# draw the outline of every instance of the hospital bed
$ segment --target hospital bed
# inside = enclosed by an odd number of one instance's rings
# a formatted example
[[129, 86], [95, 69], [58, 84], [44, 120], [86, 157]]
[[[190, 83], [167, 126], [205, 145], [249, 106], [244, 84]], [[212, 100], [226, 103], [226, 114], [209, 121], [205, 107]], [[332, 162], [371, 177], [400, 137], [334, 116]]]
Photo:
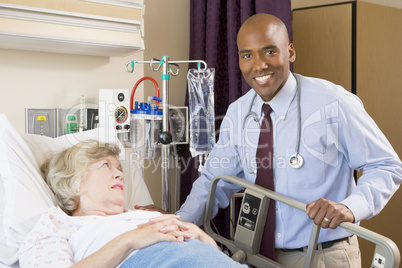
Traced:
[[[54, 153], [72, 146], [82, 140], [95, 139], [103, 142], [108, 141], [118, 142], [116, 136], [101, 129], [96, 129], [63, 136], [56, 138], [30, 134], [19, 134], [4, 114], [0, 114], [0, 268], [18, 267], [18, 249], [27, 233], [31, 230], [42, 213], [48, 208], [56, 204], [54, 195], [41, 176], [39, 169], [44, 160]], [[124, 188], [126, 199], [125, 207], [133, 208], [135, 204], [145, 205], [154, 204], [143, 179], [142, 169], [135, 166], [135, 161], [130, 160], [130, 153], [123, 148], [119, 157], [125, 177]]]
[[[53, 194], [40, 175], [39, 167], [49, 155], [69, 147], [83, 140], [92, 139], [103, 141], [117, 139], [111, 133], [105, 134], [104, 130], [98, 129], [62, 136], [57, 138], [28, 134], [21, 134], [17, 132], [4, 114], [0, 114], [0, 268], [18, 267], [18, 249], [27, 233], [31, 230], [40, 216], [47, 208], [56, 204]], [[246, 237], [242, 239], [229, 240], [222, 237], [212, 231], [210, 224], [212, 204], [210, 200], [214, 200], [216, 186], [219, 180], [223, 179], [238, 184], [254, 195], [263, 195], [295, 207], [301, 210], [305, 210], [305, 205], [235, 177], [227, 176], [221, 176], [214, 179], [211, 184], [204, 222], [205, 229], [216, 241], [226, 245], [234, 254], [236, 259], [258, 267], [282, 267], [255, 252], [255, 243]], [[122, 148], [122, 152], [119, 158], [125, 175], [125, 182], [126, 207], [132, 207], [136, 204], [143, 205], [154, 204], [143, 180], [143, 175], [140, 168], [135, 167], [129, 153]], [[353, 224], [344, 223], [340, 226], [350, 232], [377, 244], [376, 253], [385, 260], [385, 265], [372, 267], [399, 267], [399, 250], [391, 240]], [[310, 249], [314, 248], [320, 229], [313, 225], [309, 247], [309, 257], [305, 267], [310, 267], [315, 253]], [[261, 235], [257, 233], [257, 237]]]
[[[206, 232], [218, 242], [226, 246], [233, 254], [232, 258], [237, 261], [258, 267], [284, 267], [279, 264], [257, 253], [260, 242], [258, 240], [262, 235], [263, 226], [265, 222], [259, 220], [266, 217], [266, 211], [263, 207], [267, 207], [270, 198], [305, 212], [307, 205], [297, 201], [234, 176], [226, 175], [214, 177], [210, 185], [204, 220], [204, 227]], [[217, 234], [211, 227], [211, 220], [217, 185], [220, 180], [224, 180], [241, 186], [245, 189], [241, 211], [247, 206], [247, 212], [253, 208], [252, 202], [247, 202], [246, 197], [250, 200], [259, 200], [253, 204], [259, 204], [253, 207], [260, 210], [256, 214], [263, 217], [253, 217], [251, 220], [244, 217], [240, 214], [234, 239], [228, 239]], [[398, 248], [394, 242], [388, 238], [355, 224], [344, 222], [337, 228], [343, 228], [350, 233], [376, 244], [376, 246], [372, 261], [371, 268], [398, 268], [400, 263], [400, 253]], [[312, 227], [304, 267], [313, 267], [314, 256], [318, 238], [320, 231], [320, 227], [312, 223]], [[259, 226], [262, 227], [259, 231]], [[246, 228], [252, 226], [253, 228]]]

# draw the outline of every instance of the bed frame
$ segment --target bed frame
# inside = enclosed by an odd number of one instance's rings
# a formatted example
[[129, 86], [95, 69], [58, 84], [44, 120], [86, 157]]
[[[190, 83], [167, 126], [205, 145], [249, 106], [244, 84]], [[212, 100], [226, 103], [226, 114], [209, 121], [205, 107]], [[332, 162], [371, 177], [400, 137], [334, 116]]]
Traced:
[[[218, 242], [226, 246], [233, 254], [235, 260], [257, 267], [283, 267], [282, 265], [263, 256], [257, 253], [255, 254], [237, 246], [240, 243], [235, 243], [235, 240], [230, 240], [219, 235], [211, 229], [211, 220], [217, 184], [221, 179], [238, 185], [255, 192], [266, 196], [271, 199], [281, 202], [305, 212], [306, 210], [306, 204], [300, 202], [244, 180], [234, 176], [228, 175], [216, 176], [211, 182], [209, 190], [204, 219], [204, 228], [206, 232]], [[376, 244], [371, 267], [375, 268], [379, 267], [384, 268], [398, 268], [400, 263], [400, 252], [396, 244], [388, 238], [355, 224], [347, 222], [342, 222], [340, 227], [351, 233]], [[305, 260], [304, 267], [313, 267], [314, 256], [318, 238], [321, 228], [313, 223], [308, 246], [307, 255]]]

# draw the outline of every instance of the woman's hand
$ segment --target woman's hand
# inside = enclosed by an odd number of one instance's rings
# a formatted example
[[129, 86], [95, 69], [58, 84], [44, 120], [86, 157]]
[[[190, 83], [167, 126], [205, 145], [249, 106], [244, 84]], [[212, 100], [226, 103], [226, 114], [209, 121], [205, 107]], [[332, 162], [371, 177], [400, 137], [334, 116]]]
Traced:
[[[165, 227], [160, 230], [160, 232], [167, 234], [169, 233], [177, 237], [177, 241], [183, 241], [186, 239], [197, 239], [203, 242], [209, 243], [218, 248], [218, 247], [215, 241], [207, 234], [196, 225], [191, 223], [185, 222], [180, 222], [182, 223], [175, 226], [179, 228], [177, 229], [176, 230], [174, 225], [170, 225]], [[164, 215], [159, 217], [150, 220], [151, 223], [157, 223], [163, 220], [165, 216], [169, 216], [168, 215]], [[179, 219], [179, 215], [173, 215], [178, 219]], [[184, 233], [186, 235], [182, 236], [180, 236]]]
[[136, 229], [127, 233], [132, 233], [133, 237], [133, 241], [135, 244], [135, 248], [138, 249], [163, 241], [174, 242], [182, 242], [186, 239], [190, 239], [193, 234], [186, 232], [190, 228], [187, 224], [178, 220], [179, 216], [170, 214], [166, 214], [158, 217], [153, 218], [147, 223], [139, 225], [137, 229]]
[[190, 228], [185, 232], [193, 235], [192, 236], [192, 237], [188, 239], [197, 239], [203, 242], [208, 243], [216, 247], [217, 248], [219, 248], [214, 239], [202, 230], [196, 225], [192, 223], [186, 223]]

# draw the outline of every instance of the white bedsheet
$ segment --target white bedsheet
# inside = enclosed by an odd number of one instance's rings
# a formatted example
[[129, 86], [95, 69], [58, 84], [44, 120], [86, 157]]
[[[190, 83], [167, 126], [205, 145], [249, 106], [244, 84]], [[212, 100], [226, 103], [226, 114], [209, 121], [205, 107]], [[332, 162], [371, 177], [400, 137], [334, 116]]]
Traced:
[[[43, 215], [35, 227], [26, 237], [20, 251], [20, 267], [69, 267], [74, 263], [90, 255], [98, 250], [118, 235], [137, 228], [139, 224], [146, 223], [149, 219], [160, 215], [160, 213], [139, 210], [131, 211], [118, 215], [105, 217], [99, 216], [71, 217], [65, 214], [60, 208], [52, 207]], [[50, 230], [53, 235], [48, 236]]]

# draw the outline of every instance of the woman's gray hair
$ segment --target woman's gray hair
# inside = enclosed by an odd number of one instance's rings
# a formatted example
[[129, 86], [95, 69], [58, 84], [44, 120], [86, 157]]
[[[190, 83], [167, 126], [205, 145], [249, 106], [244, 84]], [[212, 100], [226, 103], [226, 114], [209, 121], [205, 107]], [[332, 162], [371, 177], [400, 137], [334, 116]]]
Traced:
[[114, 156], [117, 160], [120, 152], [120, 150], [116, 144], [102, 143], [95, 140], [86, 140], [88, 141], [83, 141], [51, 157], [42, 164], [41, 169], [46, 182], [50, 187], [55, 195], [59, 206], [68, 214], [71, 215], [78, 208], [80, 197], [80, 193], [79, 191], [81, 183], [86, 178], [88, 170], [88, 166], [93, 163], [99, 161], [108, 156]]

